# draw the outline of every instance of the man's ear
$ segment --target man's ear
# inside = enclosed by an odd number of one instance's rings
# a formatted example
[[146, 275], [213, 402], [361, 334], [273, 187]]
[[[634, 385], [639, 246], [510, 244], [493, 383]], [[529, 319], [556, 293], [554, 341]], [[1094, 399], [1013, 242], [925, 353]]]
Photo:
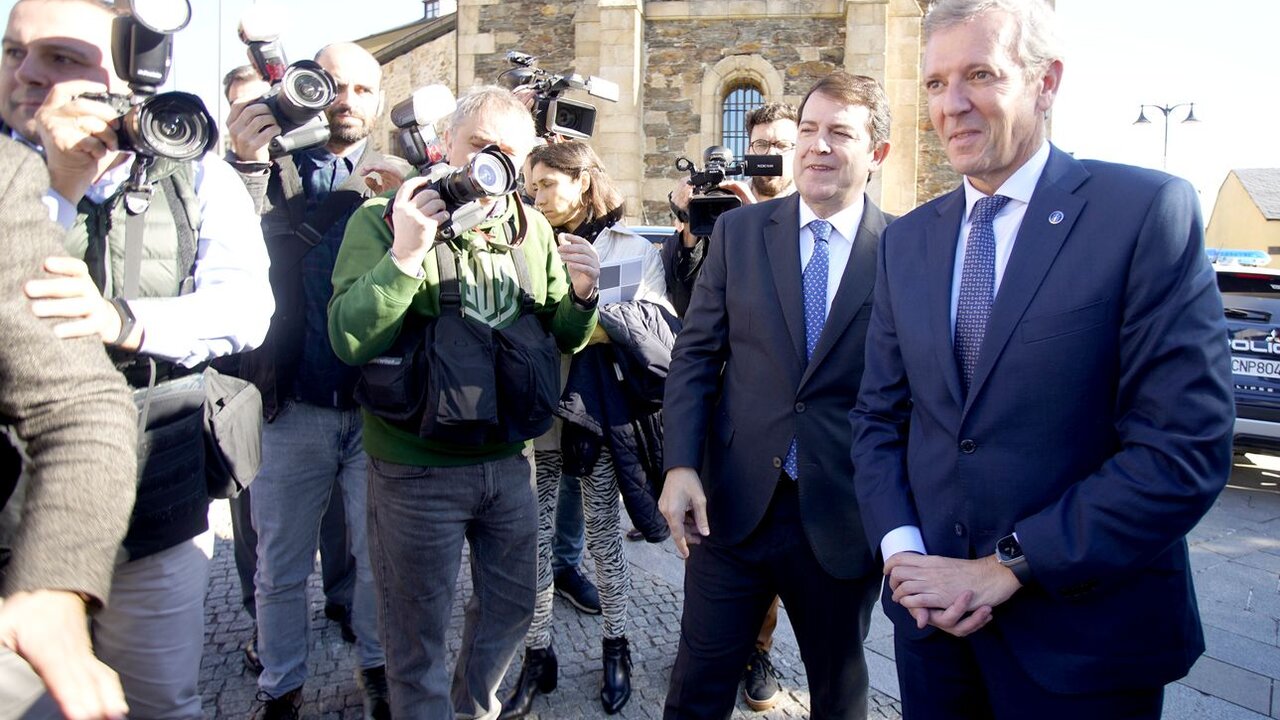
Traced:
[[1056, 95], [1060, 88], [1063, 71], [1063, 64], [1061, 60], [1054, 60], [1048, 67], [1043, 75], [1038, 80], [1039, 84], [1036, 108], [1042, 114], [1048, 112], [1056, 99]]

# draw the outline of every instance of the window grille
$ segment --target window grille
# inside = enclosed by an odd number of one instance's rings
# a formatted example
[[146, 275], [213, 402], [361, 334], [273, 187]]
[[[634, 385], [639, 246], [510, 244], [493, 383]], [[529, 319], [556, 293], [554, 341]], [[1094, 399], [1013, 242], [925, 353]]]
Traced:
[[735, 158], [739, 158], [748, 152], [749, 137], [745, 125], [745, 117], [747, 113], [763, 104], [763, 95], [758, 87], [750, 83], [740, 83], [729, 88], [722, 102], [722, 134], [721, 143], [732, 151]]

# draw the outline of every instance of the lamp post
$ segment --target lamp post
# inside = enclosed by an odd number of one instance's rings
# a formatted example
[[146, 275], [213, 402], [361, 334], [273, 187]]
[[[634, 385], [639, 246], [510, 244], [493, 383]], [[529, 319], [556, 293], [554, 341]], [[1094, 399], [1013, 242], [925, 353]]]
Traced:
[[1164, 133], [1162, 157], [1162, 169], [1167, 169], [1168, 132], [1169, 116], [1173, 111], [1181, 107], [1189, 107], [1188, 114], [1181, 122], [1185, 123], [1200, 122], [1194, 115], [1194, 102], [1169, 105], [1141, 104], [1139, 117], [1132, 124], [1150, 124], [1150, 120], [1145, 116], [1145, 109], [1150, 108], [1160, 111], [1164, 119]]

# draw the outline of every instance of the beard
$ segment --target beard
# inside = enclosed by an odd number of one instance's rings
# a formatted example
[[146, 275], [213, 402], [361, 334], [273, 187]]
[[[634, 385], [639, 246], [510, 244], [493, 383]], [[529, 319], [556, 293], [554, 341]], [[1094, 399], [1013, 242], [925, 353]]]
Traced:
[[[367, 117], [356, 113], [349, 107], [344, 107], [329, 108], [326, 114], [329, 124], [331, 142], [336, 142], [343, 145], [352, 145], [361, 141], [370, 135], [372, 124]], [[343, 123], [343, 119], [359, 121], [355, 124]], [[347, 113], [346, 118], [337, 117], [342, 113]]]
[[753, 176], [751, 179], [751, 188], [753, 192], [758, 198], [765, 199], [770, 199], [776, 197], [788, 189], [790, 184], [783, 176]]

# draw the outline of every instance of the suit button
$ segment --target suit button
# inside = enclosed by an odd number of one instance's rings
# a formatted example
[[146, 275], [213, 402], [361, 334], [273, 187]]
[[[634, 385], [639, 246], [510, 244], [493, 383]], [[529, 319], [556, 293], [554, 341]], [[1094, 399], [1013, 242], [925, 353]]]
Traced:
[[804, 413], [806, 409], [805, 402], [797, 402], [794, 407], [795, 408], [795, 412], [800, 413]]
[[970, 439], [964, 439], [959, 444], [960, 451], [965, 454], [973, 454], [977, 448], [977, 443]]
[[783, 460], [778, 457], [774, 457], [772, 460], [773, 467], [777, 468], [781, 468], [783, 465]]
[[965, 537], [966, 529], [964, 525], [958, 522], [954, 524], [954, 531], [957, 537]]

